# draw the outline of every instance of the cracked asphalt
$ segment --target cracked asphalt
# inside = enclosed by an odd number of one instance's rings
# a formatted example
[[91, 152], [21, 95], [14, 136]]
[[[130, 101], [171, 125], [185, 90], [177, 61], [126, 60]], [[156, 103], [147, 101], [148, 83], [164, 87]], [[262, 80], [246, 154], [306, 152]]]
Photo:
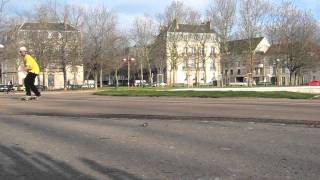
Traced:
[[0, 179], [9, 180], [59, 179], [63, 180], [80, 179], [96, 180], [105, 179], [179, 179], [183, 180], [266, 179], [313, 179], [318, 180], [320, 176], [320, 132], [318, 127], [320, 100], [287, 100], [265, 99], [209, 99], [187, 98], [152, 98], [104, 97], [94, 96], [89, 93], [62, 93], [46, 93], [43, 98], [38, 101], [24, 102], [19, 100], [19, 95], [0, 95]]

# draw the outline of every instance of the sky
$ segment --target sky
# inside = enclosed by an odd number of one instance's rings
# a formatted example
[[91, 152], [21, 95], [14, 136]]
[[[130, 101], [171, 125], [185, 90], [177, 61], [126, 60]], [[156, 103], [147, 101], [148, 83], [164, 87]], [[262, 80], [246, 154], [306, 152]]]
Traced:
[[[130, 25], [133, 20], [136, 16], [141, 16], [145, 14], [151, 15], [155, 15], [164, 11], [165, 7], [169, 5], [172, 0], [56, 0], [60, 4], [66, 4], [64, 3], [81, 5], [87, 7], [93, 7], [102, 5], [111, 9], [117, 12], [118, 14], [120, 25], [121, 28], [125, 28]], [[34, 10], [32, 9], [43, 0], [11, 0], [7, 10], [12, 13], [17, 12], [23, 10], [30, 11]], [[320, 21], [320, 0], [293, 0], [299, 9], [310, 10], [314, 15], [317, 20]], [[183, 0], [184, 4], [198, 10], [203, 13], [204, 13], [208, 5], [212, 0]], [[275, 3], [279, 3], [281, 0], [270, 0], [270, 2]]]

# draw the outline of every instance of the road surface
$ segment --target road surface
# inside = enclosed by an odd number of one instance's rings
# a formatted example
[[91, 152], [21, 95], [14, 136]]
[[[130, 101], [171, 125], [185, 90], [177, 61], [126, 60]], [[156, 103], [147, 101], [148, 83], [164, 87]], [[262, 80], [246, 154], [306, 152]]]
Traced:
[[[0, 179], [59, 179], [63, 180], [80, 179], [187, 179], [218, 180], [233, 179], [320, 179], [320, 132], [317, 124], [318, 120], [316, 113], [319, 109], [319, 100], [299, 100], [249, 99], [243, 98], [237, 99], [158, 98], [97, 97], [86, 93], [48, 93], [40, 101], [24, 102], [20, 101], [18, 95], [0, 95]], [[280, 121], [277, 123], [270, 123], [265, 121]]]

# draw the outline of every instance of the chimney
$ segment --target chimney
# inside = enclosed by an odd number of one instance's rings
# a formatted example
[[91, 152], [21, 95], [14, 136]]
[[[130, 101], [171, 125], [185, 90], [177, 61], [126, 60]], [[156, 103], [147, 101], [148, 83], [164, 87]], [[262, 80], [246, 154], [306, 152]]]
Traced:
[[209, 30], [211, 30], [211, 22], [209, 21], [207, 21], [206, 25]]
[[173, 25], [176, 30], [180, 29], [179, 28], [178, 19], [176, 17], [173, 21]]

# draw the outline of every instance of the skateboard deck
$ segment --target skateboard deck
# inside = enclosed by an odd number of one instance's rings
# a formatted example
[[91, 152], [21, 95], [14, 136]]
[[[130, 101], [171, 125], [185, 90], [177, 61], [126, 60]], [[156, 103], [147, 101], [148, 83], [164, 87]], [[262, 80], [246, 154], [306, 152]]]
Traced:
[[34, 96], [30, 97], [26, 98], [28, 97], [22, 97], [21, 100], [24, 101], [38, 100], [38, 98]]

